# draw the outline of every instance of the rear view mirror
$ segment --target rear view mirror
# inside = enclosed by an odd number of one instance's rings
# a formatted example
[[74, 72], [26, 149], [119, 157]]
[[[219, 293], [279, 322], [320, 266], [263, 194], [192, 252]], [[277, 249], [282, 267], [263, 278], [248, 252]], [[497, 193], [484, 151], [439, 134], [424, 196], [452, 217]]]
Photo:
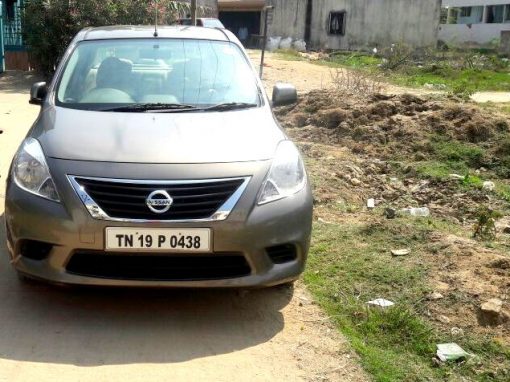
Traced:
[[38, 105], [42, 105], [43, 102], [47, 94], [47, 86], [46, 82], [37, 82], [32, 85], [30, 93], [30, 98], [29, 103], [31, 104]]
[[282, 106], [292, 104], [297, 102], [297, 93], [296, 89], [293, 85], [285, 83], [278, 83], [273, 87], [272, 102], [272, 106]]

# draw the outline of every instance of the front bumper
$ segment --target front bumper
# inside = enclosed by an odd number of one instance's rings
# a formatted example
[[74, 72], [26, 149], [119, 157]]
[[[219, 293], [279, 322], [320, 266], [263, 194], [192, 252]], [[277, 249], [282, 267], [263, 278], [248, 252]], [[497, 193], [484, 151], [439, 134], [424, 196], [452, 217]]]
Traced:
[[[162, 165], [121, 164], [113, 163], [107, 164], [49, 159], [49, 163], [62, 203], [55, 203], [23, 191], [8, 179], [5, 211], [8, 246], [12, 263], [17, 270], [32, 277], [58, 283], [89, 285], [174, 287], [236, 287], [269, 286], [295, 280], [304, 269], [311, 235], [312, 207], [312, 197], [309, 185], [293, 196], [258, 207], [254, 202], [270, 164], [268, 161], [226, 164]], [[148, 227], [155, 228], [211, 228], [213, 237], [213, 253], [233, 253], [242, 254], [251, 268], [249, 274], [239, 277], [215, 279], [179, 280], [106, 278], [86, 276], [68, 272], [66, 267], [73, 255], [78, 252], [100, 253], [107, 257], [117, 254], [104, 252], [105, 228], [110, 227]], [[66, 174], [115, 178], [142, 179], [199, 179], [244, 176], [251, 176], [250, 182], [228, 218], [223, 221], [201, 222], [153, 222], [149, 223], [104, 221], [93, 219], [66, 178]], [[277, 265], [267, 254], [266, 248], [290, 243], [296, 250], [296, 259]], [[52, 244], [49, 253], [42, 260], [35, 260], [22, 254], [22, 244], [28, 241], [34, 241]]]

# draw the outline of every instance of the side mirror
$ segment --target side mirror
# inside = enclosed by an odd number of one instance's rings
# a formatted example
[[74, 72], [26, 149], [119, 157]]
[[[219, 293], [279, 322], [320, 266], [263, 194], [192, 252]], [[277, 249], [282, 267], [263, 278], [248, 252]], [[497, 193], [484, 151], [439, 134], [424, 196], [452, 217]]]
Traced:
[[272, 106], [282, 106], [292, 104], [297, 102], [297, 93], [296, 89], [293, 85], [285, 83], [278, 83], [273, 87], [272, 102]]
[[32, 85], [30, 93], [30, 98], [29, 103], [31, 104], [38, 105], [42, 105], [43, 102], [47, 94], [47, 86], [46, 82], [37, 82]]

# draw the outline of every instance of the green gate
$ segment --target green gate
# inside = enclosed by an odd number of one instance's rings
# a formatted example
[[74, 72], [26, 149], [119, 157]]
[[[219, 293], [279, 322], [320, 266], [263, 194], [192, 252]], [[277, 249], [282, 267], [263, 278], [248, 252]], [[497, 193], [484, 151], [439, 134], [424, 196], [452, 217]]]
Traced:
[[0, 0], [0, 73], [1, 73], [6, 70], [5, 69], [5, 60], [3, 34], [3, 2]]
[[11, 50], [15, 51], [24, 49], [22, 34], [22, 0], [2, 0], [3, 4], [2, 8], [3, 20], [3, 26], [2, 28], [3, 32], [4, 44], [7, 51]]

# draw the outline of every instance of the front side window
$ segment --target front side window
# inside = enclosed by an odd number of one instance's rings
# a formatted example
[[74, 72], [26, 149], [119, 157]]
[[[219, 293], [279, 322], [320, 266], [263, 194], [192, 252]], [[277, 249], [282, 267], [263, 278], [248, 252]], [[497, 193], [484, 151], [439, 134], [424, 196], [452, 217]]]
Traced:
[[119, 104], [180, 104], [198, 107], [207, 107], [224, 103], [235, 103], [260, 104], [259, 92], [254, 73], [239, 48], [232, 43], [217, 41], [182, 39], [117, 39], [108, 40], [84, 41], [78, 44], [68, 60], [57, 89], [57, 105], [65, 107], [95, 110], [104, 110], [106, 105]]

